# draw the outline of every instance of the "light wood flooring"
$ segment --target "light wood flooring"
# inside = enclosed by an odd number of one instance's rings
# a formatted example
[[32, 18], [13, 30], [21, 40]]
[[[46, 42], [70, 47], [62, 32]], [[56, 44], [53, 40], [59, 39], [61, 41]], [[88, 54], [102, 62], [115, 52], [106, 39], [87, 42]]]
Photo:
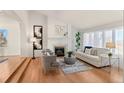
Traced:
[[36, 60], [31, 60], [31, 61], [28, 67], [23, 75], [23, 76], [20, 82], [25, 83], [30, 83], [28, 82], [33, 83], [34, 81], [34, 83], [38, 82], [37, 83], [41, 82], [42, 83], [103, 83], [103, 82], [107, 83], [114, 82], [118, 83], [123, 81], [122, 73], [121, 69], [119, 72], [118, 69], [113, 67], [114, 68], [110, 70], [112, 71], [109, 73], [102, 69], [95, 68], [91, 70], [83, 72], [79, 72], [71, 74], [67, 74], [65, 75], [61, 70], [61, 69], [57, 72], [49, 72], [46, 76], [43, 72], [42, 65], [42, 59], [38, 58], [34, 59]]
[[11, 57], [5, 62], [0, 63], [0, 81], [1, 83], [5, 82], [10, 83], [43, 83], [119, 83], [123, 82], [123, 77], [122, 70], [117, 71], [119, 70], [115, 67], [112, 67], [111, 72], [109, 73], [106, 71], [102, 69], [96, 68], [87, 71], [74, 73], [70, 74], [64, 74], [62, 70], [60, 68], [56, 73], [55, 71], [49, 72], [46, 76], [43, 72], [43, 63], [42, 58], [31, 59], [30, 57], [20, 57], [14, 56], [16, 57]]

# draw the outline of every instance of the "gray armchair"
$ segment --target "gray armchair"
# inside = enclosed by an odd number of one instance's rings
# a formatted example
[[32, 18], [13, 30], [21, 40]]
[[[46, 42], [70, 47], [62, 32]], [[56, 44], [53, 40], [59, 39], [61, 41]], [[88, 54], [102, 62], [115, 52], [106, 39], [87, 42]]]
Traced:
[[46, 74], [51, 70], [58, 70], [59, 65], [56, 61], [56, 55], [48, 55], [50, 56], [46, 55], [43, 55], [43, 69], [45, 74]]

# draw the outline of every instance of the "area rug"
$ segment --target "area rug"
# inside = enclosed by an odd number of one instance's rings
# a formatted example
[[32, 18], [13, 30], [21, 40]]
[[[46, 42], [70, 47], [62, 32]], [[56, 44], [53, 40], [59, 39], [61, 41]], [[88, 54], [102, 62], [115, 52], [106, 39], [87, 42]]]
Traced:
[[77, 60], [75, 63], [76, 64], [70, 65], [66, 64], [63, 60], [59, 60], [58, 62], [60, 66], [61, 69], [63, 70], [64, 74], [69, 74], [79, 72], [81, 72], [93, 69], [93, 67], [81, 61]]

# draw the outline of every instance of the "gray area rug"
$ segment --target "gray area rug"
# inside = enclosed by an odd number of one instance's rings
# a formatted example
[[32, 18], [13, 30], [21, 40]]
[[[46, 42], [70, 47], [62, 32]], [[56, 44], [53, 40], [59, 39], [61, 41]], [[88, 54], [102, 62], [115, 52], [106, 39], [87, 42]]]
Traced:
[[58, 62], [60, 66], [61, 69], [63, 70], [64, 74], [69, 74], [79, 72], [81, 72], [93, 69], [93, 67], [85, 63], [78, 60], [74, 63], [76, 64], [70, 65], [69, 65], [65, 63], [64, 62], [62, 59], [59, 59]]

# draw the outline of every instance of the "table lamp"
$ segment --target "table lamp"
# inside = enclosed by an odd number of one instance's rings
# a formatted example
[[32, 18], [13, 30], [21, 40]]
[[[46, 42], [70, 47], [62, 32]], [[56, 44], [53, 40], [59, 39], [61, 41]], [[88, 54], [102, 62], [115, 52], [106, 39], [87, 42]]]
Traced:
[[109, 48], [110, 49], [110, 53], [108, 55], [110, 58], [112, 55], [111, 49], [114, 48], [115, 48], [115, 44], [112, 42], [107, 42], [106, 44], [106, 48]]

